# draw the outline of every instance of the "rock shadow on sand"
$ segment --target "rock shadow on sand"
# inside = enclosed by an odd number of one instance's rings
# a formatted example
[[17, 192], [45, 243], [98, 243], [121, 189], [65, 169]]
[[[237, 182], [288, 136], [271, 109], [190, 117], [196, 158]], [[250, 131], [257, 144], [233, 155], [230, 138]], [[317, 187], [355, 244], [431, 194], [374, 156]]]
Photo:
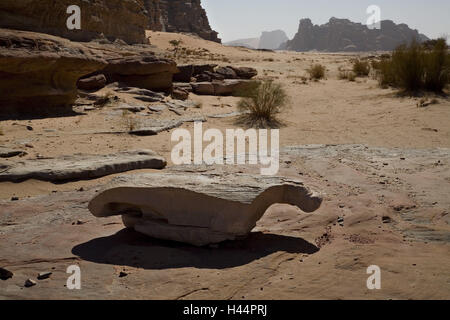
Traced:
[[246, 239], [224, 242], [215, 247], [195, 247], [176, 242], [153, 239], [129, 229], [123, 229], [115, 234], [105, 237], [97, 238], [73, 247], [72, 253], [84, 260], [96, 263], [126, 266], [160, 270], [162, 269], [192, 267], [203, 269], [221, 269], [241, 266], [276, 252], [283, 252], [303, 254], [312, 254], [318, 252], [319, 248], [303, 239], [289, 236], [253, 232]]

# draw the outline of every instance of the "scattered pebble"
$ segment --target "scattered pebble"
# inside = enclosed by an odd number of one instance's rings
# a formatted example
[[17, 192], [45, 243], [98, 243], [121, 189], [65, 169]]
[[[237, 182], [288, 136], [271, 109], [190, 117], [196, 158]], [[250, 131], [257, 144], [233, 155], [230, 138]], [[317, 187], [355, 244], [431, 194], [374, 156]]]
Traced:
[[40, 280], [48, 279], [52, 274], [52, 272], [42, 272], [38, 274], [37, 279]]
[[20, 199], [17, 197], [13, 197], [12, 196], [11, 201], [17, 201]]
[[13, 273], [10, 271], [6, 269], [0, 267], [0, 279], [3, 280], [7, 280], [13, 277]]
[[29, 287], [35, 286], [37, 284], [34, 280], [30, 279], [27, 279], [24, 284], [24, 286], [28, 288]]

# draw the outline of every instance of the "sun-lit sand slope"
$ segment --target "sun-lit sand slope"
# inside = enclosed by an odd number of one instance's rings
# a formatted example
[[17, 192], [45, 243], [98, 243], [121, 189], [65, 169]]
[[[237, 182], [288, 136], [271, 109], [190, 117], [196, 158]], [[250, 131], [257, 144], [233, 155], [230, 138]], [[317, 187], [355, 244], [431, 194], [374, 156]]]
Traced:
[[[338, 68], [351, 68], [351, 60], [356, 54], [341, 54], [270, 52], [228, 47], [188, 35], [148, 31], [153, 50], [158, 54], [170, 56], [171, 40], [181, 40], [180, 46], [188, 49], [191, 54], [180, 57], [178, 63], [213, 63], [221, 65], [248, 66], [258, 69], [258, 79], [271, 79], [283, 84], [290, 98], [289, 106], [279, 117], [285, 123], [280, 132], [280, 147], [321, 144], [310, 149], [289, 148], [282, 151], [280, 175], [301, 179], [324, 194], [323, 206], [315, 213], [307, 214], [288, 206], [278, 205], [270, 208], [249, 239], [221, 244], [218, 248], [199, 248], [153, 240], [125, 231], [119, 217], [93, 218], [86, 205], [98, 189], [116, 175], [91, 180], [56, 184], [34, 180], [17, 183], [0, 182], [0, 264], [15, 272], [12, 280], [0, 281], [0, 298], [41, 298], [258, 299], [390, 299], [450, 299], [450, 151], [450, 98], [436, 95], [437, 103], [423, 108], [416, 107], [420, 98], [399, 97], [393, 89], [381, 89], [372, 77], [357, 78], [355, 82], [338, 79]], [[1, 121], [0, 144], [25, 150], [28, 155], [18, 160], [81, 153], [108, 154], [135, 149], [151, 149], [165, 157], [171, 166], [171, 131], [148, 137], [137, 137], [125, 133], [105, 134], [125, 130], [127, 120], [108, 106], [75, 116], [46, 119]], [[236, 110], [239, 98], [190, 95], [190, 99], [201, 104], [201, 108], [190, 109], [187, 114], [202, 116], [228, 113]], [[66, 267], [71, 264], [81, 265], [83, 280], [82, 291], [70, 291], [65, 288]], [[376, 264], [382, 269], [382, 290], [368, 291], [366, 268]], [[305, 80], [306, 69], [314, 63], [321, 63], [327, 67], [326, 79], [317, 82]], [[46, 270], [55, 272], [51, 278], [30, 289], [21, 288], [26, 279]], [[203, 128], [236, 128], [235, 118], [208, 118]], [[231, 166], [207, 169], [213, 172], [260, 172], [258, 167]], [[125, 102], [147, 105], [125, 93], [113, 93]], [[167, 110], [156, 116], [162, 119], [178, 119], [177, 115]], [[193, 124], [189, 122], [180, 127], [193, 131]], [[111, 90], [105, 87], [97, 94], [108, 94]], [[119, 272], [126, 270], [128, 277], [119, 278]], [[148, 172], [152, 170], [138, 170], [130, 173]], [[11, 197], [18, 197], [20, 201], [10, 201]], [[135, 115], [143, 118], [157, 115]]]

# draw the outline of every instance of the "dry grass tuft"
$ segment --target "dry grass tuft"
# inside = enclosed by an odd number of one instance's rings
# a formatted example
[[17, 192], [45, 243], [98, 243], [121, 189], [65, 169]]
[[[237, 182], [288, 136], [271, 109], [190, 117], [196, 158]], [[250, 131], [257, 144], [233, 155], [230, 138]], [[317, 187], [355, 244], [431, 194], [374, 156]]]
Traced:
[[241, 111], [246, 113], [239, 117], [238, 122], [240, 124], [255, 128], [279, 128], [282, 124], [277, 117], [280, 112], [286, 107], [288, 101], [288, 97], [282, 86], [271, 81], [265, 81], [256, 85], [251, 89], [247, 93], [239, 102], [238, 106]]

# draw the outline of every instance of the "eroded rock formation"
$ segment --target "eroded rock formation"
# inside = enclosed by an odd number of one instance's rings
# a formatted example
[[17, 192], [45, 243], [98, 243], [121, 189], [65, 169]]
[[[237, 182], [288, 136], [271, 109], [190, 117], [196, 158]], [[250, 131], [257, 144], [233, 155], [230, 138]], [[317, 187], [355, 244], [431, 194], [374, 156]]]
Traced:
[[91, 50], [78, 43], [57, 37], [37, 33], [0, 29], [0, 92], [0, 114], [25, 113], [40, 113], [46, 110], [51, 110], [56, 107], [61, 108], [70, 106], [75, 100], [77, 96], [77, 80], [82, 76], [103, 68], [107, 64], [105, 60], [97, 55]]
[[108, 83], [121, 82], [129, 86], [146, 89], [160, 91], [170, 91], [172, 88], [172, 82], [173, 74], [178, 71], [176, 64], [173, 60], [159, 58], [149, 52], [145, 56], [141, 55], [107, 59], [108, 64], [106, 68], [101, 71], [106, 77]]
[[[110, 40], [121, 39], [128, 43], [145, 43], [145, 30], [150, 25], [147, 11], [142, 0], [47, 0], [1, 0], [0, 5], [0, 27], [4, 28], [39, 32], [63, 37], [76, 41], [89, 41], [103, 35]], [[66, 24], [68, 17], [67, 8], [72, 5], [78, 5], [81, 10], [81, 30], [69, 30]]]
[[298, 207], [306, 212], [313, 212], [320, 207], [322, 199], [319, 195], [309, 190], [302, 182], [280, 177], [264, 177], [241, 174], [237, 175], [222, 175], [171, 172], [161, 174], [145, 174], [118, 177], [89, 203], [89, 209], [94, 216], [103, 217], [121, 215], [125, 226], [152, 237], [188, 243], [199, 246], [225, 241], [247, 236], [268, 208], [275, 203], [287, 203]]
[[121, 152], [116, 154], [106, 155], [88, 155], [78, 154], [56, 158], [32, 159], [18, 162], [4, 163], [1, 166], [0, 181], [19, 181], [29, 179], [35, 179], [47, 181], [54, 181], [77, 180], [96, 178], [116, 173], [139, 169], [163, 169], [166, 165], [166, 160], [151, 150], [137, 150], [135, 151]]
[[[201, 6], [200, 0], [57, 0], [1, 0], [0, 5], [0, 28], [4, 28], [38, 32], [64, 37], [76, 41], [89, 41], [103, 37], [111, 41], [120, 39], [130, 44], [137, 43], [146, 43], [145, 30], [193, 33], [207, 40], [219, 42], [218, 33], [211, 29], [205, 10]], [[78, 5], [81, 10], [81, 30], [68, 30], [66, 23], [71, 14], [67, 14], [67, 8], [72, 5]]]
[[347, 19], [343, 19], [331, 18], [328, 23], [321, 25], [313, 25], [310, 19], [301, 19], [299, 29], [293, 40], [287, 42], [281, 49], [297, 51], [308, 51], [313, 50], [334, 52], [345, 51], [387, 51], [395, 49], [398, 45], [415, 39], [419, 41], [427, 40], [428, 38], [417, 31], [411, 29], [405, 24], [396, 24], [392, 21], [388, 20], [381, 21], [381, 29], [369, 29], [367, 26], [360, 23], [354, 23]]
[[[216, 31], [212, 30], [210, 26], [206, 11], [202, 8], [200, 0], [147, 0], [146, 3], [147, 8], [153, 20], [152, 24], [157, 28], [153, 30], [158, 30], [170, 32], [179, 32], [192, 33], [197, 35], [204, 39], [217, 42], [221, 42]], [[153, 9], [160, 13], [159, 21], [154, 19], [158, 19], [158, 15], [152, 13]], [[160, 25], [161, 29], [158, 28]]]

